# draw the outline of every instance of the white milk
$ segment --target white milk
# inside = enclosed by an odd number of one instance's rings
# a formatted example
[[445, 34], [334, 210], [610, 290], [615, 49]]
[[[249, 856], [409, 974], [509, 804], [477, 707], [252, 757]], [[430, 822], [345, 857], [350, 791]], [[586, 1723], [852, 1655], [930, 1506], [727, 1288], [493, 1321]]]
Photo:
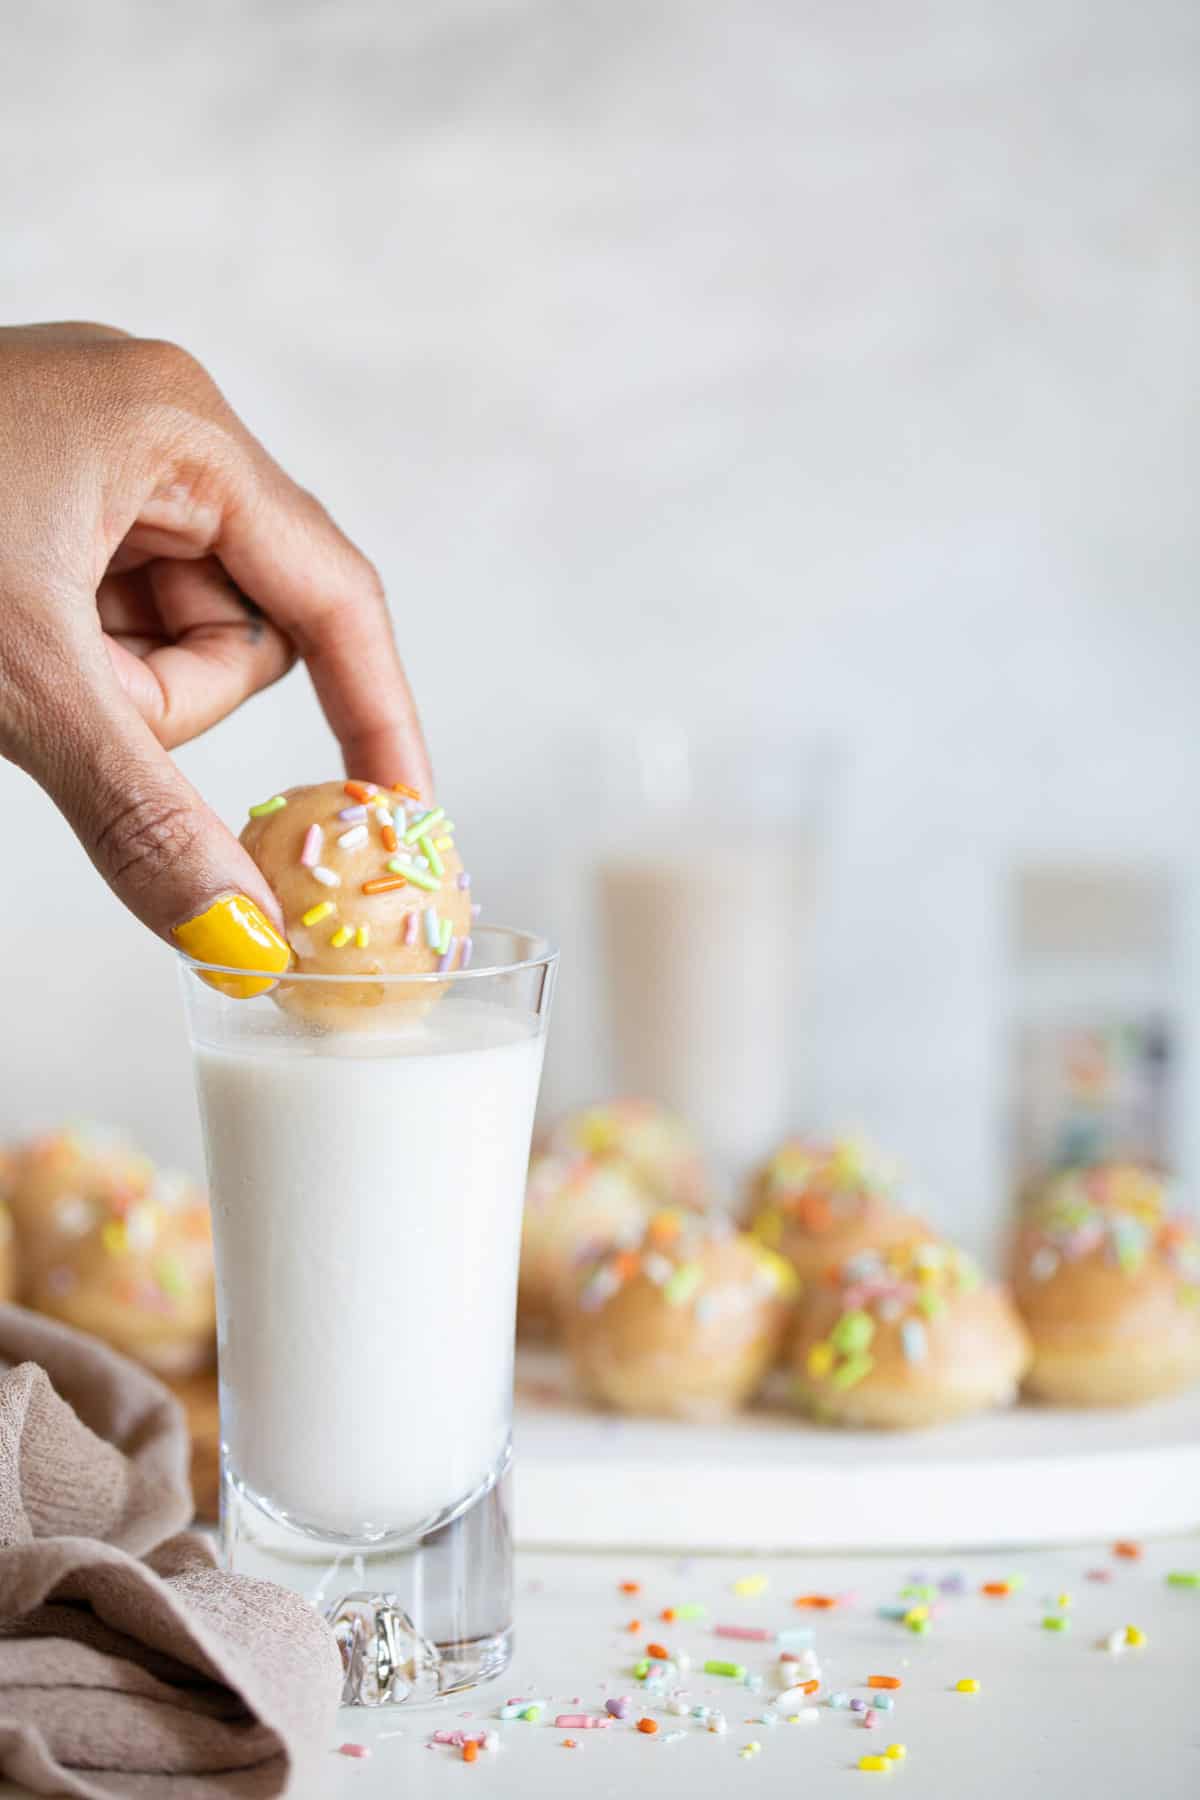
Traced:
[[367, 1537], [415, 1528], [472, 1495], [502, 1456], [510, 1422], [513, 1329], [521, 1208], [543, 1043], [531, 1018], [481, 1004], [456, 1001], [394, 1036], [297, 1036], [281, 1021], [278, 1039], [197, 1048], [198, 1083], [206, 1130], [216, 1250], [222, 1422], [232, 1472], [273, 1510], [320, 1532]]
[[768, 843], [744, 843], [737, 848], [682, 846], [659, 855], [612, 857], [596, 870], [617, 1079], [622, 1091], [657, 1100], [691, 1121], [731, 1179], [739, 1176], [789, 1127], [795, 1074], [799, 954], [809, 935], [811, 905], [804, 858]]

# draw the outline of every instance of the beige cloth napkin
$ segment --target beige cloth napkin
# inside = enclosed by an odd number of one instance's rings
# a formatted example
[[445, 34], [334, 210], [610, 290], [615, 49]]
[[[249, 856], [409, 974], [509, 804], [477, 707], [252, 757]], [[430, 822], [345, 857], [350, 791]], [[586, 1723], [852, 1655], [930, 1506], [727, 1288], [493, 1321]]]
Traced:
[[225, 1800], [283, 1795], [304, 1765], [327, 1750], [342, 1681], [339, 1654], [328, 1626], [299, 1596], [276, 1586], [219, 1571], [207, 1539], [183, 1530], [191, 1518], [186, 1421], [178, 1404], [154, 1377], [92, 1339], [13, 1306], [0, 1306], [0, 1773], [40, 1794], [67, 1794], [83, 1800]]

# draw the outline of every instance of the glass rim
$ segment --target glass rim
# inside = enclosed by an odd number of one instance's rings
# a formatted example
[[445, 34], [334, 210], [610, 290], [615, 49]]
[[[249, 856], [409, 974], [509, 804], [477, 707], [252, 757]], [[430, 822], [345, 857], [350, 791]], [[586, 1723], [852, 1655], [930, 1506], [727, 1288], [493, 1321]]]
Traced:
[[180, 967], [201, 977], [211, 974], [261, 980], [276, 986], [286, 982], [314, 986], [415, 986], [456, 983], [516, 974], [553, 967], [558, 962], [559, 948], [542, 934], [491, 922], [476, 927], [473, 937], [502, 933], [543, 947], [539, 954], [508, 962], [473, 964], [466, 969], [414, 973], [386, 972], [309, 973], [289, 970], [275, 971], [203, 962], [174, 946], [174, 954]]

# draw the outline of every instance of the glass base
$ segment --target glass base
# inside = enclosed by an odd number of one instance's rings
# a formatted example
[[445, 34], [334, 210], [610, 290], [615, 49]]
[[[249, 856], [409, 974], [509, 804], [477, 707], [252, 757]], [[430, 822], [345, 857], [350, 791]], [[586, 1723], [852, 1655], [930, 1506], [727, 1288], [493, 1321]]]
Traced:
[[508, 1666], [512, 1655], [512, 1549], [509, 1458], [477, 1498], [443, 1525], [415, 1540], [354, 1543], [317, 1534], [280, 1521], [254, 1498], [227, 1464], [222, 1468], [221, 1541], [224, 1564], [236, 1572], [271, 1581], [300, 1593], [329, 1618], [341, 1650], [344, 1673], [342, 1704], [374, 1706], [430, 1702], [496, 1677]]

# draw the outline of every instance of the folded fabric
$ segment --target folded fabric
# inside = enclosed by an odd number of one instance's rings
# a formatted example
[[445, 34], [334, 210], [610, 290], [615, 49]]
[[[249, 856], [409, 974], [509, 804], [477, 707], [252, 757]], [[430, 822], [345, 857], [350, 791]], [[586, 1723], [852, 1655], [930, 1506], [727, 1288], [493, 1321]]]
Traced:
[[327, 1753], [343, 1676], [338, 1650], [326, 1622], [295, 1592], [218, 1570], [209, 1540], [185, 1529], [192, 1511], [187, 1475], [188, 1438], [182, 1409], [157, 1379], [92, 1339], [14, 1306], [0, 1306], [0, 1774], [38, 1793], [121, 1800], [263, 1800], [287, 1793], [311, 1760]]

